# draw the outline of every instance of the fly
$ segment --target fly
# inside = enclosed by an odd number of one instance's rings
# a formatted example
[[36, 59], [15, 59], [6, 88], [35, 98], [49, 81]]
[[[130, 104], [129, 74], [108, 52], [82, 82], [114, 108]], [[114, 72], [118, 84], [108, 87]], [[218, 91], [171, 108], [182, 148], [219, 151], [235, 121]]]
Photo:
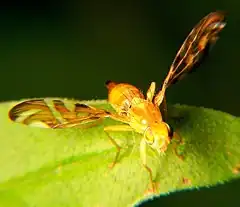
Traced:
[[166, 122], [167, 112], [165, 91], [168, 87], [176, 82], [199, 65], [208, 52], [210, 46], [214, 44], [218, 38], [218, 35], [225, 26], [225, 15], [221, 12], [212, 12], [203, 18], [192, 30], [185, 40], [178, 52], [162, 85], [161, 89], [156, 93], [156, 86], [155, 81], [151, 83], [145, 97], [141, 91], [136, 87], [127, 83], [116, 83], [112, 81], [107, 81], [106, 86], [108, 90], [108, 101], [116, 112], [111, 112], [81, 103], [75, 103], [71, 111], [62, 100], [52, 100], [53, 108], [61, 115], [61, 119], [58, 119], [44, 99], [35, 99], [22, 102], [14, 106], [9, 112], [9, 116], [11, 120], [25, 124], [30, 125], [37, 123], [37, 126], [44, 126], [55, 129], [60, 128], [67, 128], [76, 127], [88, 123], [92, 123], [108, 118], [122, 122], [119, 125], [105, 126], [104, 131], [113, 145], [115, 146], [117, 151], [112, 167], [117, 163], [121, 148], [117, 142], [110, 136], [109, 132], [130, 131], [134, 131], [142, 135], [140, 143], [140, 157], [143, 165], [149, 174], [152, 189], [155, 191], [155, 187], [151, 169], [147, 164], [147, 155], [146, 150], [148, 146], [154, 150], [159, 154], [164, 154], [173, 136], [171, 129]]

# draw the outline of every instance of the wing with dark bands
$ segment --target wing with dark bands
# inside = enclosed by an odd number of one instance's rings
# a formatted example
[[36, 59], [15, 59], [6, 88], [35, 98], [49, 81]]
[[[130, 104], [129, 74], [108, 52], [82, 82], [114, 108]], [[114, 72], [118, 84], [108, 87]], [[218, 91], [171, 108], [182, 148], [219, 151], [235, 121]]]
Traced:
[[97, 120], [105, 117], [110, 113], [102, 109], [98, 109], [88, 105], [80, 103], [74, 103], [71, 109], [68, 108], [64, 102], [64, 101], [56, 99], [46, 103], [45, 99], [36, 99], [34, 100], [28, 100], [20, 103], [14, 106], [9, 112], [9, 118], [14, 121], [28, 125], [32, 125], [41, 127], [58, 128], [67, 128]]
[[186, 73], [192, 72], [193, 69], [196, 69], [205, 58], [208, 54], [209, 50], [216, 42], [219, 34], [226, 24], [225, 21], [225, 16], [223, 12], [213, 12], [208, 15], [201, 20], [192, 30], [182, 45], [175, 58], [171, 66], [169, 73], [170, 75], [167, 86], [172, 84], [183, 78]]

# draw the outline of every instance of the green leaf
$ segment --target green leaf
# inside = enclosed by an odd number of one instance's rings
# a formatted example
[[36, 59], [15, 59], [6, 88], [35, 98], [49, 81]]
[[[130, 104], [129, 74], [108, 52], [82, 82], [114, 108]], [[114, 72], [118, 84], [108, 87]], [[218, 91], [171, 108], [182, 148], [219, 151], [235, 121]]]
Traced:
[[[150, 182], [148, 172], [142, 167], [139, 152], [140, 134], [128, 132], [111, 133], [113, 138], [123, 147], [119, 161], [112, 170], [108, 166], [113, 162], [116, 150], [103, 131], [103, 126], [117, 123], [111, 120], [106, 120], [103, 124], [87, 129], [74, 128], [70, 129], [44, 129], [31, 127], [10, 121], [8, 117], [8, 110], [17, 102], [8, 102], [0, 104], [0, 124], [1, 128], [0, 135], [0, 206], [120, 206], [130, 206], [150, 196], [147, 192]], [[169, 108], [170, 118], [169, 123], [181, 137], [182, 143], [180, 144], [173, 140], [166, 152], [165, 156], [160, 157], [150, 149], [148, 153], [148, 165], [152, 168], [154, 180], [159, 184], [159, 195], [185, 189], [198, 188], [202, 186], [211, 186], [229, 181], [238, 177], [240, 173], [240, 119], [229, 114], [214, 110], [180, 105], [174, 105]], [[103, 108], [111, 108], [105, 101], [92, 101], [86, 103]], [[183, 160], [179, 159], [179, 155], [183, 156]]]

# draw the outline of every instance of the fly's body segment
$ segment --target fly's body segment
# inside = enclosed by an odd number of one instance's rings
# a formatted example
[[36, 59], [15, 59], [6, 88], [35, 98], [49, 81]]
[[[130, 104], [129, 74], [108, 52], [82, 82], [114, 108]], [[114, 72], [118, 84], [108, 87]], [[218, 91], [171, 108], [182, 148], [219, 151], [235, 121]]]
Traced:
[[[31, 125], [37, 122], [39, 127], [39, 122], [45, 126], [52, 128], [67, 128], [79, 126], [83, 124], [94, 122], [108, 117], [122, 123], [121, 125], [105, 126], [104, 129], [109, 139], [116, 147], [117, 151], [112, 167], [115, 165], [118, 160], [121, 147], [117, 143], [110, 135], [109, 132], [120, 131], [134, 131], [142, 135], [140, 146], [140, 155], [143, 165], [148, 172], [150, 177], [151, 187], [155, 192], [155, 186], [153, 180], [151, 168], [147, 166], [146, 154], [146, 150], [148, 146], [160, 154], [165, 152], [171, 140], [173, 133], [166, 121], [167, 113], [165, 92], [168, 87], [176, 82], [199, 65], [209, 51], [209, 47], [215, 43], [221, 30], [225, 27], [225, 15], [221, 12], [212, 12], [202, 19], [192, 30], [185, 40], [178, 52], [162, 85], [161, 89], [155, 94], [156, 83], [152, 81], [145, 97], [139, 89], [132, 85], [125, 83], [116, 83], [112, 81], [107, 81], [106, 85], [108, 89], [108, 101], [115, 110], [116, 114], [105, 110], [96, 108], [85, 104], [75, 103], [72, 109], [68, 109], [62, 100], [52, 100], [53, 108], [60, 114], [62, 119], [56, 118], [54, 114], [44, 99], [27, 100], [14, 106], [9, 112], [9, 116], [11, 120], [22, 123], [27, 125]], [[85, 115], [78, 116], [83, 113]]]

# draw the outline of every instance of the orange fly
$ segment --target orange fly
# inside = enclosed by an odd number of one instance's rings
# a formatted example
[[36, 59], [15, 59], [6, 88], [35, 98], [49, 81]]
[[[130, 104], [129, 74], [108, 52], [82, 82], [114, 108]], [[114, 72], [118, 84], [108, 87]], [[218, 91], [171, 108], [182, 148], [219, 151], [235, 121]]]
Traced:
[[[108, 101], [115, 110], [115, 114], [106, 110], [100, 109], [81, 103], [75, 103], [74, 108], [70, 110], [62, 100], [51, 100], [56, 111], [61, 115], [61, 119], [56, 118], [52, 110], [44, 99], [27, 100], [14, 106], [9, 112], [10, 119], [14, 121], [29, 125], [39, 122], [50, 128], [65, 128], [76, 127], [86, 123], [92, 122], [106, 118], [110, 118], [124, 123], [120, 125], [105, 126], [104, 130], [112, 143], [116, 147], [117, 151], [112, 167], [115, 165], [118, 160], [121, 147], [117, 143], [109, 134], [109, 132], [120, 131], [134, 131], [143, 135], [140, 144], [140, 155], [143, 165], [149, 174], [152, 188], [154, 191], [154, 185], [151, 168], [147, 166], [146, 153], [147, 145], [161, 154], [165, 152], [173, 134], [168, 124], [165, 122], [167, 113], [166, 106], [165, 92], [168, 87], [180, 79], [198, 65], [206, 55], [210, 46], [214, 44], [218, 38], [218, 34], [225, 26], [225, 15], [221, 12], [212, 12], [205, 17], [195, 26], [187, 37], [177, 54], [163, 83], [160, 91], [155, 94], [155, 82], [152, 82], [145, 97], [139, 89], [132, 85], [125, 83], [116, 83], [112, 81], [107, 81], [106, 85], [108, 89]], [[79, 113], [85, 113], [85, 115], [80, 116]]]

